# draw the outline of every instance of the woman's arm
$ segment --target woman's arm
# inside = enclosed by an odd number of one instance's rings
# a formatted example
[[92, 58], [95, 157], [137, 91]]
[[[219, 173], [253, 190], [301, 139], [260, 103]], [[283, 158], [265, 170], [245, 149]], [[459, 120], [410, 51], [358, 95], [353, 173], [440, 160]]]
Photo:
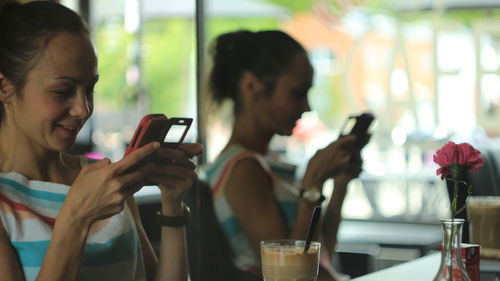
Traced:
[[296, 220], [292, 229], [288, 230], [273, 193], [273, 188], [271, 178], [256, 159], [243, 159], [235, 165], [225, 185], [224, 191], [228, 201], [235, 215], [241, 223], [245, 233], [249, 239], [252, 247], [256, 256], [260, 257], [260, 241], [272, 239], [282, 239], [286, 238], [295, 239], [305, 239], [309, 222], [314, 206], [304, 200], [299, 203]]
[[0, 271], [2, 274], [2, 280], [7, 281], [24, 281], [22, 270], [19, 264], [16, 256], [13, 250], [6, 232], [3, 225], [0, 220]]
[[[187, 280], [188, 272], [185, 227], [175, 227], [161, 226], [161, 239], [159, 265], [157, 272], [156, 280], [181, 281]], [[162, 209], [161, 211], [164, 216], [183, 216], [183, 210], [181, 202], [177, 200], [172, 200], [169, 195], [162, 193]]]
[[[127, 203], [133, 214], [135, 223], [137, 228], [141, 243], [146, 273], [146, 280], [175, 280], [187, 280], [188, 271], [187, 266], [186, 243], [184, 227], [161, 227], [160, 261], [158, 259], [142, 225], [138, 208], [134, 198], [130, 198]], [[166, 207], [162, 209], [162, 214], [166, 216], [178, 216], [182, 215], [182, 205], [175, 207], [176, 203], [167, 203], [162, 198], [162, 206], [171, 206], [172, 208]]]
[[159, 148], [159, 144], [151, 144], [138, 150], [116, 163], [112, 163], [107, 159], [101, 160], [95, 163], [83, 167], [79, 174], [73, 183], [56, 220], [51, 239], [40, 270], [36, 280], [65, 281], [77, 280], [84, 248], [90, 227], [95, 221], [110, 217], [122, 211], [126, 200], [143, 185], [142, 180], [151, 173], [153, 166], [149, 164], [142, 164], [143, 160]]
[[77, 276], [79, 271], [85, 243], [91, 223], [90, 221], [72, 219], [69, 215], [63, 213], [57, 218], [49, 246], [46, 253], [36, 281], [47, 280], [77, 280]]
[[157, 268], [158, 260], [155, 252], [145, 231], [141, 221], [140, 212], [136, 202], [133, 196], [127, 200], [127, 204], [133, 216], [136, 227], [140, 240], [143, 256], [146, 276], [146, 280], [154, 280], [155, 273]]
[[[77, 280], [86, 239], [91, 225], [97, 220], [113, 216], [123, 209], [124, 201], [143, 185], [141, 181], [153, 170], [151, 165], [141, 165], [142, 160], [156, 150], [160, 146], [150, 145], [144, 147], [118, 162], [113, 164], [106, 159], [84, 167], [75, 180], [58, 215], [52, 232], [52, 236], [37, 277], [37, 281], [49, 280], [54, 281], [70, 281]], [[0, 232], [0, 270], [3, 280], [23, 280], [22, 270], [5, 230], [2, 225]]]
[[321, 250], [325, 250], [328, 257], [333, 257], [336, 247], [338, 231], [341, 220], [341, 212], [344, 201], [347, 191], [347, 187], [349, 180], [345, 181], [340, 179], [334, 181], [334, 189], [330, 200], [325, 210], [323, 220], [321, 226], [322, 236], [324, 245]]
[[[158, 183], [161, 191], [162, 205], [161, 214], [165, 216], [177, 217], [184, 214], [182, 199], [186, 193], [192, 186], [196, 176], [195, 170], [196, 166], [191, 162], [191, 158], [201, 153], [203, 147], [199, 144], [183, 144], [177, 149], [161, 148], [156, 155], [162, 158], [162, 162], [158, 162], [148, 180]], [[161, 237], [160, 254], [158, 262], [151, 258], [154, 254], [145, 255], [146, 270], [148, 271], [148, 276], [155, 275], [155, 280], [172, 281], [183, 281], [187, 280], [188, 274], [186, 240], [184, 226], [177, 227], [169, 226], [161, 226]], [[145, 234], [143, 234], [141, 240], [145, 240]], [[149, 245], [147, 248], [151, 249]]]
[[339, 226], [341, 221], [341, 213], [349, 182], [353, 179], [358, 177], [362, 170], [362, 161], [360, 149], [354, 149], [349, 162], [334, 178], [334, 186], [333, 193], [326, 209], [321, 228], [323, 238], [325, 246], [323, 248], [327, 253], [329, 257], [333, 257], [335, 251]]
[[[53, 235], [38, 275], [36, 280], [77, 280], [77, 276], [80, 268], [82, 253], [89, 227], [85, 223], [79, 224], [74, 221], [68, 220], [61, 215], [56, 221], [53, 231]], [[13, 249], [2, 225], [0, 223], [0, 264], [1, 280], [10, 281], [24, 281], [23, 272], [16, 255]]]

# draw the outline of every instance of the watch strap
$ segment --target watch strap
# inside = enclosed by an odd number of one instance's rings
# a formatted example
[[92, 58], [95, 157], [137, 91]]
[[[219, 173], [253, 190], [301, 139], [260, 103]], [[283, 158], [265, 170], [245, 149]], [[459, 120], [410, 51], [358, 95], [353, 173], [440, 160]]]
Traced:
[[185, 226], [188, 222], [190, 217], [190, 211], [189, 207], [185, 204], [184, 203], [182, 204], [183, 208], [183, 214], [180, 216], [168, 216], [162, 215], [161, 211], [157, 211], [156, 214], [156, 219], [161, 226], [170, 227], [181, 227]]

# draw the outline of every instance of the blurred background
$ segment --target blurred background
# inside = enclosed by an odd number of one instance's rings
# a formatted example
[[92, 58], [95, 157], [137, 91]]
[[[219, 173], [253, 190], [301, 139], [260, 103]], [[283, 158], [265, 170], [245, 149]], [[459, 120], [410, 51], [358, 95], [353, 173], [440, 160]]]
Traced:
[[[373, 112], [377, 118], [371, 141], [364, 151], [364, 174], [351, 185], [343, 210], [345, 221], [401, 223], [407, 225], [437, 226], [428, 231], [437, 241], [424, 242], [434, 246], [441, 238], [438, 219], [447, 216], [449, 200], [445, 184], [435, 173], [436, 166], [432, 160], [433, 153], [447, 141], [470, 142], [478, 148], [495, 147], [500, 133], [500, 1], [484, 0], [129, 0], [61, 0], [60, 2], [82, 13], [89, 22], [99, 58], [100, 80], [95, 89], [95, 113], [80, 136], [75, 152], [83, 152], [92, 157], [109, 157], [114, 160], [120, 159], [138, 121], [145, 113], [163, 113], [170, 117], [192, 117], [197, 119], [186, 141], [201, 141], [206, 147], [205, 155], [199, 159], [201, 164], [212, 161], [225, 144], [231, 124], [228, 118], [210, 118], [202, 109], [206, 76], [211, 63], [207, 51], [213, 39], [221, 33], [242, 29], [280, 29], [289, 33], [306, 47], [315, 70], [315, 82], [310, 94], [312, 111], [304, 115], [290, 138], [275, 138], [272, 150], [280, 157], [301, 167], [314, 151], [337, 138], [339, 130], [347, 116], [367, 111]], [[422, 247], [400, 254], [393, 251], [387, 263], [410, 259], [422, 255]], [[348, 244], [355, 233], [345, 226], [340, 239]], [[332, 191], [330, 182], [327, 195]]]

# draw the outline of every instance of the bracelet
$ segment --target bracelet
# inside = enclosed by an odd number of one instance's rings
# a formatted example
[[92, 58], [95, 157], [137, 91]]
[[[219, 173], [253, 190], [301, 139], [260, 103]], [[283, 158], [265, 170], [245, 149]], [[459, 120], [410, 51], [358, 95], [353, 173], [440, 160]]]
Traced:
[[168, 216], [162, 215], [161, 211], [157, 211], [156, 214], [156, 218], [160, 225], [166, 227], [182, 227], [186, 225], [189, 220], [190, 216], [190, 209], [186, 204], [182, 203], [183, 209], [183, 215], [179, 216]]

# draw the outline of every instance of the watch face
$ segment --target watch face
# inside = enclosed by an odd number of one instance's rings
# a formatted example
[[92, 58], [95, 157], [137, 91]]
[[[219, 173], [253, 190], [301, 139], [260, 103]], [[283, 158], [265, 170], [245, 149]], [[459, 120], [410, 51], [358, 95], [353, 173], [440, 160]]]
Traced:
[[318, 191], [313, 189], [307, 189], [309, 190], [305, 190], [303, 195], [304, 197], [305, 198], [312, 202], [316, 202], [320, 199], [321, 195], [322, 194]]

